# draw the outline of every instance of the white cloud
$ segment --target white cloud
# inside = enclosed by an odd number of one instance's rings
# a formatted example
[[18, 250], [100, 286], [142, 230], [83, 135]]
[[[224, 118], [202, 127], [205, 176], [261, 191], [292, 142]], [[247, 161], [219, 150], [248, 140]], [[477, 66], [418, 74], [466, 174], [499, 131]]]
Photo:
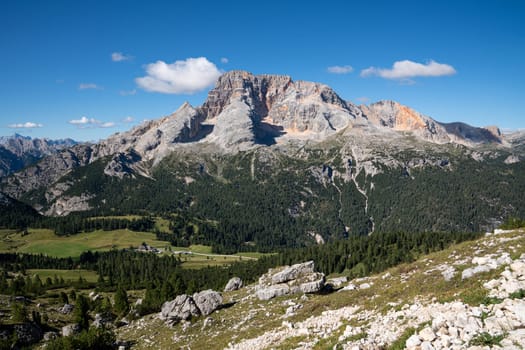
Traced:
[[221, 74], [215, 64], [209, 61], [203, 56], [198, 58], [189, 58], [185, 60], [178, 60], [171, 64], [168, 64], [160, 60], [154, 63], [148, 64], [146, 67], [147, 76], [141, 77], [135, 79], [136, 83], [142, 88], [148, 91], [172, 94], [192, 94], [202, 90], [213, 84]]
[[128, 116], [121, 121], [124, 123], [130, 123], [134, 122], [135, 118], [134, 120], [134, 117], [130, 116]]
[[229, 63], [229, 59], [225, 57], [222, 57], [220, 60], [221, 63], [225, 64]]
[[77, 125], [94, 124], [98, 122], [98, 121], [93, 118], [88, 118], [85, 116], [83, 116], [79, 119], [74, 119], [69, 121], [70, 124]]
[[113, 62], [118, 62], [125, 61], [129, 60], [133, 58], [131, 55], [126, 55], [120, 52], [114, 52], [111, 54], [111, 58]]
[[396, 61], [393, 65], [391, 69], [388, 69], [372, 67], [362, 70], [360, 75], [363, 77], [374, 76], [378, 76], [387, 79], [407, 79], [417, 77], [434, 77], [452, 75], [456, 73], [456, 70], [450, 65], [436, 62], [432, 60], [424, 64], [415, 62], [408, 60], [401, 61]]
[[353, 71], [353, 67], [349, 65], [341, 66], [337, 66], [337, 65], [335, 66], [331, 66], [327, 68], [327, 70], [329, 73], [338, 74], [347, 74], [352, 72]]
[[69, 121], [68, 123], [77, 126], [77, 128], [83, 129], [90, 128], [107, 128], [114, 127], [116, 124], [113, 122], [103, 122], [93, 118], [89, 118], [85, 116], [83, 116], [79, 119], [74, 119]]
[[122, 96], [128, 96], [135, 95], [137, 92], [137, 90], [135, 89], [131, 90], [122, 90], [118, 93]]
[[35, 128], [39, 128], [43, 127], [43, 124], [31, 122], [26, 122], [24, 123], [19, 123], [9, 124], [8, 127], [11, 128], [17, 128], [15, 129], [21, 128], [25, 128], [30, 129]]
[[79, 86], [79, 90], [94, 89], [104, 89], [96, 84], [90, 83], [81, 83]]

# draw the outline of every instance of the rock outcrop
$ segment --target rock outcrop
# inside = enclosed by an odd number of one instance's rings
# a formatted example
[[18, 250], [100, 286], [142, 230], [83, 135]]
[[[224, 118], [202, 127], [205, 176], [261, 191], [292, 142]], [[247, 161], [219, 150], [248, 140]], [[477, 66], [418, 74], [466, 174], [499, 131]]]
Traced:
[[264, 275], [259, 278], [259, 283], [256, 289], [256, 295], [261, 300], [267, 300], [284, 295], [298, 293], [315, 293], [321, 291], [324, 286], [325, 278], [324, 274], [314, 271], [314, 261], [308, 261], [308, 262], [287, 266], [283, 269], [279, 271], [275, 271], [271, 269]]
[[363, 114], [371, 123], [379, 127], [389, 128], [398, 131], [408, 131], [425, 140], [438, 143], [445, 143], [452, 142], [461, 144], [502, 143], [502, 135], [497, 127], [491, 127], [483, 128], [475, 127], [462, 123], [441, 123], [427, 116], [421, 114], [406, 106], [404, 106], [394, 101], [380, 101], [367, 106], [360, 106]]
[[222, 297], [220, 293], [212, 290], [206, 290], [194, 294], [193, 299], [196, 305], [200, 312], [203, 316], [207, 316], [216, 310], [221, 305], [223, 301]]
[[189, 320], [193, 317], [197, 317], [201, 315], [207, 316], [212, 313], [220, 307], [223, 300], [221, 294], [212, 290], [206, 290], [194, 294], [193, 297], [185, 294], [177, 296], [174, 300], [163, 303], [159, 317], [160, 319], [166, 321], [167, 324], [174, 324], [184, 320]]
[[189, 320], [193, 316], [200, 316], [200, 311], [191, 296], [184, 294], [177, 296], [174, 300], [163, 303], [159, 317], [160, 319], [165, 321], [168, 323], [176, 323], [182, 320]]
[[227, 283], [224, 289], [225, 292], [234, 291], [239, 289], [243, 287], [243, 282], [241, 278], [237, 277], [232, 277]]

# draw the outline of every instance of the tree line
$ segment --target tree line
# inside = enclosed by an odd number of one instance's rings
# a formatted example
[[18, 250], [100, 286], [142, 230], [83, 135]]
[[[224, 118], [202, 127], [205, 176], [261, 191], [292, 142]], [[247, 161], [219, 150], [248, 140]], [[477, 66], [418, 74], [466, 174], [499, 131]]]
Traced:
[[[212, 266], [200, 269], [185, 269], [177, 256], [161, 256], [149, 253], [141, 253], [129, 250], [114, 250], [107, 252], [85, 252], [76, 260], [25, 254], [3, 254], [0, 258], [3, 273], [0, 277], [0, 292], [18, 293], [30, 290], [25, 287], [37, 285], [44, 290], [53, 287], [53, 283], [30, 281], [10, 275], [6, 272], [24, 271], [25, 269], [42, 268], [69, 269], [80, 268], [96, 271], [99, 276], [98, 283], [86, 286], [95, 286], [101, 290], [113, 291], [119, 286], [125, 289], [146, 289], [146, 295], [142, 312], [158, 311], [163, 302], [179, 294], [190, 293], [206, 289], [222, 290], [229, 279], [234, 276], [241, 277], [247, 284], [256, 281], [258, 277], [272, 267], [292, 264], [309, 260], [314, 260], [317, 270], [326, 274], [342, 273], [352, 277], [363, 276], [381, 271], [401, 263], [413, 261], [423, 254], [443, 249], [452, 244], [481, 237], [479, 233], [433, 233], [427, 232], [418, 234], [398, 232], [400, 233], [379, 233], [368, 236], [356, 235], [326, 244], [293, 249], [287, 249], [275, 254], [262, 257], [256, 261], [239, 261], [225, 267]], [[62, 285], [60, 279], [56, 285]]]

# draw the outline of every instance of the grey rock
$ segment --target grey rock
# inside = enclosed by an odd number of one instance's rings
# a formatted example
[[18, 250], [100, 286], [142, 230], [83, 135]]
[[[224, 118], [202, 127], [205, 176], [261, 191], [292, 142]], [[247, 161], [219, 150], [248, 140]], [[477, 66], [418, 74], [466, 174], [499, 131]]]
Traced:
[[348, 282], [348, 278], [345, 276], [342, 277], [332, 278], [328, 280], [327, 279], [327, 283], [332, 285], [333, 287], [338, 288], [342, 286], [343, 284]]
[[423, 341], [427, 341], [428, 342], [433, 341], [436, 337], [436, 336], [431, 327], [425, 327], [419, 332], [419, 336]]
[[429, 341], [426, 341], [422, 342], [420, 346], [421, 350], [433, 350], [435, 349], [431, 342]]
[[219, 307], [220, 307], [223, 301], [222, 295], [218, 292], [211, 290], [206, 290], [201, 292], [193, 294], [193, 299], [201, 314], [205, 316], [209, 315], [213, 312]]
[[320, 273], [313, 273], [307, 277], [307, 281], [299, 285], [300, 292], [305, 293], [316, 293], [322, 290], [324, 286], [325, 282], [325, 278], [324, 274]]
[[70, 325], [63, 326], [61, 332], [63, 337], [71, 336], [77, 334], [81, 332], [81, 327], [77, 324], [68, 324]]
[[407, 340], [405, 344], [407, 348], [411, 348], [417, 346], [421, 344], [421, 340], [420, 340], [419, 336], [415, 335], [410, 336]]
[[94, 320], [92, 324], [93, 327], [98, 328], [105, 327], [109, 324], [110, 324], [112, 320], [111, 317], [108, 317], [101, 314], [97, 313], [94, 318]]
[[273, 285], [266, 288], [263, 288], [256, 291], [256, 296], [261, 300], [267, 300], [284, 295], [289, 294], [290, 292], [290, 287], [286, 284], [276, 284], [278, 285]]
[[297, 278], [314, 272], [314, 261], [308, 261], [308, 262], [296, 264], [285, 268], [284, 270], [273, 275], [271, 279], [272, 284], [276, 284], [286, 282]]
[[0, 136], [0, 177], [6, 176], [12, 173], [36, 163], [44, 157], [54, 154], [63, 149], [77, 144], [77, 142], [71, 139], [59, 140], [54, 140], [34, 138], [16, 134], [12, 136]]
[[359, 285], [359, 289], [367, 289], [371, 288], [371, 284], [367, 282], [363, 283]]
[[60, 313], [65, 314], [70, 314], [74, 309], [74, 305], [70, 304], [64, 304], [59, 310]]
[[525, 327], [525, 300], [521, 299], [517, 299], [513, 300], [509, 300], [506, 304], [505, 308], [509, 311], [514, 314], [517, 321], [520, 322], [522, 327]]
[[479, 265], [472, 268], [468, 268], [462, 271], [462, 280], [470, 278], [476, 274], [490, 271], [491, 269], [492, 268], [487, 265]]
[[166, 321], [170, 323], [174, 323], [178, 322], [182, 320], [189, 320], [193, 316], [200, 316], [200, 311], [192, 297], [185, 294], [176, 297], [174, 300], [166, 302], [162, 305], [161, 311], [159, 315], [159, 318]]
[[239, 289], [243, 287], [243, 281], [238, 277], [232, 277], [228, 282], [225, 287], [224, 290], [225, 292], [238, 290]]
[[204, 321], [203, 324], [202, 329], [208, 328], [214, 325], [215, 324], [215, 320], [211, 317], [207, 317]]
[[325, 277], [323, 273], [314, 272], [314, 261], [308, 261], [308, 262], [296, 264], [291, 266], [287, 266], [275, 273], [275, 269], [271, 269], [264, 275], [259, 278], [259, 285], [256, 294], [259, 299], [264, 300], [268, 300], [274, 297], [288, 294], [299, 293], [315, 293], [320, 291], [325, 285]]
[[60, 335], [56, 332], [55, 332], [49, 331], [51, 332], [45, 332], [43, 336], [43, 340], [45, 341], [49, 341], [57, 338]]

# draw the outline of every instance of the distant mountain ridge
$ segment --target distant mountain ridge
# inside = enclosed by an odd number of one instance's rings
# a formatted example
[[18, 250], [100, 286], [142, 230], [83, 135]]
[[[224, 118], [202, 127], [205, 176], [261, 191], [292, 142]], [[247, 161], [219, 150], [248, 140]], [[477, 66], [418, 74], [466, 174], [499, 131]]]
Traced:
[[32, 138], [27, 136], [23, 136], [19, 134], [15, 134], [11, 136], [0, 136], [0, 177], [6, 176], [23, 168], [34, 164], [44, 157], [50, 155], [54, 154], [60, 150], [76, 145], [78, 142], [71, 139], [52, 140], [45, 138]]

